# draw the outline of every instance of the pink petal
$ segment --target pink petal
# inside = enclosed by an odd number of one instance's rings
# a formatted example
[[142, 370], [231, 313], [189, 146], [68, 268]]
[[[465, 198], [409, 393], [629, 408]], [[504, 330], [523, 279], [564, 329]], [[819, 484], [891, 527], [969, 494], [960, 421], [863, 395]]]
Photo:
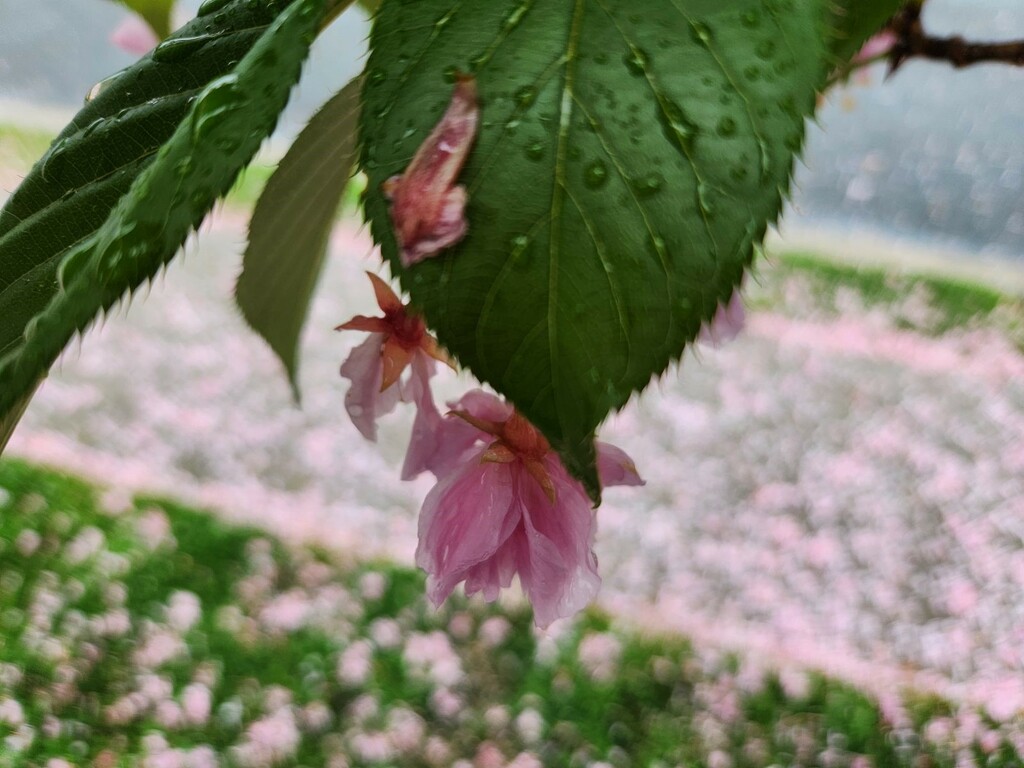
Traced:
[[433, 361], [421, 350], [417, 350], [412, 357], [410, 378], [403, 388], [403, 399], [416, 405], [417, 410], [401, 476], [401, 480], [412, 480], [424, 471], [432, 470], [438, 460], [439, 452], [443, 451], [443, 418], [433, 400], [429, 379], [433, 372]]
[[351, 380], [352, 384], [345, 396], [345, 407], [353, 423], [366, 439], [375, 442], [377, 438], [377, 418], [392, 411], [398, 403], [400, 391], [399, 386], [393, 386], [381, 392], [382, 374], [382, 362], [381, 351], [385, 338], [384, 334], [374, 333], [352, 351], [341, 367], [340, 372], [342, 376]]
[[862, 64], [870, 61], [884, 54], [888, 54], [899, 39], [896, 33], [889, 29], [885, 29], [868, 39], [860, 51], [852, 59], [852, 64]]
[[476, 388], [468, 392], [458, 401], [449, 405], [452, 410], [461, 410], [466, 411], [476, 418], [490, 421], [501, 422], [505, 421], [511, 417], [514, 410], [512, 406], [495, 395]]
[[132, 14], [124, 19], [111, 34], [109, 40], [113, 45], [128, 53], [138, 56], [144, 55], [154, 48], [160, 41], [150, 26], [139, 16]]
[[746, 314], [739, 290], [735, 290], [728, 303], [719, 305], [715, 315], [710, 324], [704, 324], [697, 339], [702, 343], [717, 347], [734, 339], [744, 328], [746, 321]]
[[573, 615], [594, 599], [599, 591], [601, 580], [597, 570], [597, 560], [592, 548], [596, 529], [594, 511], [581, 484], [570, 477], [555, 454], [549, 454], [545, 461], [545, 466], [555, 486], [557, 502], [552, 505], [538, 484], [519, 466], [513, 468], [518, 472], [519, 488], [524, 507], [522, 534], [516, 539], [518, 546], [517, 567], [521, 582], [534, 608], [536, 624], [543, 629], [555, 620]]
[[448, 597], [456, 585], [473, 573], [476, 586], [487, 594], [495, 590], [486, 580], [488, 570], [478, 568], [492, 558], [520, 521], [523, 512], [516, 502], [510, 466], [481, 462], [482, 448], [464, 462], [461, 467], [440, 481], [425, 498], [419, 521], [419, 542], [416, 553], [416, 563], [429, 574], [428, 595], [437, 606]]
[[[462, 464], [466, 453], [482, 440], [489, 442], [493, 439], [457, 416], [449, 415], [442, 417], [438, 414], [431, 398], [429, 406], [425, 405], [420, 407], [413, 429], [413, 435], [407, 454], [402, 476], [402, 480], [411, 480], [424, 471], [430, 471], [440, 480]], [[493, 395], [480, 390], [474, 390], [467, 393], [457, 402], [448, 404], [452, 410], [462, 410], [482, 419], [499, 422], [506, 420], [512, 413], [512, 407]]]
[[596, 444], [598, 469], [601, 486], [605, 488], [617, 486], [640, 486], [646, 483], [639, 475], [634, 462], [626, 453], [617, 447], [597, 440]]

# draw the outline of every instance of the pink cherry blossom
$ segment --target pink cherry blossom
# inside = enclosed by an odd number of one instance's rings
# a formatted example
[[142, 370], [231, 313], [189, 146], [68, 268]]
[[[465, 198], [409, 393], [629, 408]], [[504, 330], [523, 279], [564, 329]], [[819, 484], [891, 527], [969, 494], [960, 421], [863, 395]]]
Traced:
[[852, 59], [852, 64], [857, 65], [867, 64], [880, 57], [889, 54], [899, 40], [898, 35], [890, 29], [884, 29], [867, 40], [861, 49]]
[[475, 79], [470, 76], [459, 76], [450, 104], [441, 120], [417, 151], [405, 172], [386, 181], [383, 187], [384, 194], [392, 201], [391, 213], [403, 265], [408, 267], [456, 243], [464, 237], [468, 226], [464, 213], [466, 197], [465, 187], [454, 185], [475, 139], [479, 114]]
[[[493, 602], [516, 574], [533, 605], [537, 626], [544, 627], [581, 609], [596, 596], [600, 583], [593, 547], [596, 517], [582, 485], [570, 476], [542, 434], [512, 408], [491, 395], [477, 391], [463, 397], [439, 434], [451, 436], [455, 448], [465, 448], [453, 467], [444, 457], [444, 471], [434, 469], [440, 480], [424, 501], [420, 517], [416, 563], [428, 573], [428, 596], [438, 606], [461, 581], [468, 596], [481, 591], [485, 599]], [[598, 443], [600, 475], [604, 485], [633, 485], [642, 483], [626, 454]]]
[[159, 43], [159, 39], [151, 27], [138, 15], [132, 14], [124, 19], [112, 32], [109, 39], [113, 45], [128, 53], [138, 56], [142, 56], [151, 50]]
[[[336, 329], [371, 332], [366, 341], [352, 351], [340, 369], [341, 375], [353, 382], [345, 397], [346, 409], [355, 426], [367, 440], [377, 441], [377, 418], [392, 411], [400, 399], [415, 402], [420, 409], [436, 414], [429, 386], [429, 378], [434, 373], [434, 360], [448, 361], [432, 336], [427, 333], [422, 319], [408, 311], [407, 307], [382, 279], [371, 273], [367, 273], [373, 285], [378, 305], [385, 312], [383, 317], [356, 316]], [[406, 367], [412, 369], [409, 380], [403, 387], [399, 380]]]
[[746, 325], [746, 313], [740, 292], [737, 288], [733, 293], [729, 301], [724, 304], [719, 304], [715, 315], [711, 321], [703, 326], [698, 337], [698, 341], [714, 347], [718, 347], [736, 338]]

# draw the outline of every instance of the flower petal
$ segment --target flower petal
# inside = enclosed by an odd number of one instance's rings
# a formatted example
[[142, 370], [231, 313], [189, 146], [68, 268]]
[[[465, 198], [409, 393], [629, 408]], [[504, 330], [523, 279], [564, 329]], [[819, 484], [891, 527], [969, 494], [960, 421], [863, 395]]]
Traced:
[[445, 600], [457, 584], [465, 580], [471, 571], [479, 578], [488, 573], [487, 569], [472, 571], [492, 558], [517, 525], [522, 514], [516, 501], [510, 466], [479, 462], [482, 449], [467, 459], [461, 467], [440, 481], [426, 497], [419, 517], [419, 539], [415, 562], [429, 574], [428, 595], [434, 604], [438, 605]]
[[138, 56], [142, 56], [154, 48], [160, 41], [151, 27], [138, 15], [132, 14], [124, 19], [112, 32], [109, 39], [113, 45], [128, 53]]
[[600, 441], [596, 441], [597, 460], [599, 477], [602, 488], [618, 486], [638, 486], [645, 485], [645, 481], [640, 477], [634, 462], [625, 452], [613, 445]]
[[404, 312], [405, 307], [400, 298], [391, 288], [389, 284], [377, 275], [368, 271], [366, 273], [372, 284], [378, 306], [382, 310], [386, 313], [393, 312]]
[[[411, 480], [424, 471], [431, 471], [438, 479], [442, 479], [464, 463], [466, 454], [480, 441], [493, 442], [493, 437], [482, 432], [462, 419], [452, 415], [442, 417], [437, 413], [431, 397], [428, 405], [415, 378], [424, 374], [417, 374], [418, 354], [413, 361], [413, 374], [407, 386], [405, 399], [417, 403], [418, 411], [402, 475], [402, 480]], [[464, 395], [458, 402], [447, 404], [453, 408], [463, 410], [497, 421], [503, 421], [511, 415], [512, 409], [495, 396], [480, 390], [474, 390]]]
[[376, 421], [378, 417], [390, 412], [397, 404], [399, 396], [399, 387], [391, 387], [381, 393], [382, 369], [381, 353], [385, 338], [384, 334], [374, 333], [352, 351], [341, 367], [340, 372], [343, 377], [350, 379], [352, 383], [345, 397], [345, 407], [353, 423], [366, 439], [375, 442], [377, 438], [377, 430]]
[[357, 315], [350, 320], [336, 327], [335, 330], [350, 330], [374, 333], [390, 333], [391, 327], [385, 318]]
[[413, 350], [407, 349], [391, 335], [384, 343], [381, 355], [382, 368], [381, 391], [385, 390], [396, 383], [412, 358]]
[[520, 468], [517, 479], [524, 507], [522, 535], [516, 539], [519, 546], [516, 561], [521, 583], [534, 608], [535, 623], [543, 629], [555, 620], [573, 615], [594, 599], [599, 591], [601, 580], [597, 570], [597, 560], [592, 548], [596, 529], [594, 512], [581, 484], [570, 477], [555, 455], [551, 454], [545, 460], [546, 468], [555, 486], [557, 501], [553, 506], [536, 481]]
[[433, 400], [429, 379], [433, 372], [432, 360], [418, 349], [412, 358], [410, 378], [403, 388], [403, 400], [415, 403], [417, 411], [400, 479], [407, 481], [415, 478], [424, 471], [431, 470], [438, 458], [440, 443], [443, 439], [443, 418]]
[[483, 390], [477, 389], [468, 392], [455, 403], [447, 403], [452, 410], [464, 411], [479, 419], [496, 422], [503, 422], [509, 419], [514, 411], [513, 407], [496, 396]]

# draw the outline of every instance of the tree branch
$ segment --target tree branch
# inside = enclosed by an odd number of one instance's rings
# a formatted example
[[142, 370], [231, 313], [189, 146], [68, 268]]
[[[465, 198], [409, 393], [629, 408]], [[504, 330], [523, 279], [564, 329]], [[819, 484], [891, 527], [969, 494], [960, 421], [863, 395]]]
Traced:
[[925, 32], [921, 18], [922, 2], [910, 2], [892, 18], [887, 28], [895, 34], [897, 39], [889, 54], [890, 74], [894, 72], [912, 57], [947, 62], [958, 69], [980, 63], [1001, 63], [1017, 66], [1024, 66], [1024, 40], [995, 43], [982, 43], [966, 41], [962, 36], [944, 37], [931, 36]]

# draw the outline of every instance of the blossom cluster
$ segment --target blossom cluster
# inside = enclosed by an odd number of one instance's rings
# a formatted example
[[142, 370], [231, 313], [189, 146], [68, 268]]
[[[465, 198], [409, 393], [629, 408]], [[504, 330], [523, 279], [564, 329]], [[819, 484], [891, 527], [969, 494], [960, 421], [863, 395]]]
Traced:
[[[468, 392], [443, 416], [434, 401], [430, 384], [439, 362], [450, 362], [420, 318], [378, 276], [368, 272], [382, 317], [357, 316], [337, 328], [370, 333], [341, 366], [341, 375], [351, 381], [344, 403], [353, 423], [366, 440], [377, 441], [377, 419], [393, 410], [401, 402], [413, 404], [417, 412], [401, 475], [409, 481], [428, 471], [438, 480], [420, 510], [416, 563], [429, 574], [428, 595], [437, 606], [462, 582], [468, 595], [479, 593], [492, 602], [516, 575], [533, 605], [538, 626], [546, 627], [557, 619], [572, 615], [594, 599], [601, 584], [593, 547], [596, 530], [595, 512], [581, 483], [570, 475], [543, 435], [506, 401], [480, 389]], [[602, 487], [643, 485], [632, 459], [615, 446], [597, 441], [598, 473]], [[701, 338], [715, 346], [735, 335], [743, 325], [743, 306], [737, 292], [730, 303], [722, 307]]]
[[[428, 595], [437, 606], [462, 582], [468, 595], [479, 593], [493, 602], [516, 574], [534, 606], [537, 625], [544, 627], [579, 610], [596, 596], [600, 583], [594, 551], [595, 513], [580, 482], [571, 477], [542, 434], [509, 404], [482, 390], [474, 390], [449, 405], [451, 410], [443, 416], [434, 402], [430, 382], [439, 362], [448, 360], [419, 317], [412, 312], [380, 277], [369, 274], [383, 317], [356, 316], [338, 329], [366, 331], [371, 335], [343, 363], [340, 374], [353, 382], [345, 398], [346, 411], [364, 438], [376, 441], [376, 419], [394, 409], [399, 401], [414, 404], [416, 416], [402, 472], [405, 481], [429, 471], [439, 481], [425, 499], [420, 515], [417, 564], [429, 574]], [[599, 471], [603, 486], [642, 484], [630, 457], [616, 447], [598, 443]]]

